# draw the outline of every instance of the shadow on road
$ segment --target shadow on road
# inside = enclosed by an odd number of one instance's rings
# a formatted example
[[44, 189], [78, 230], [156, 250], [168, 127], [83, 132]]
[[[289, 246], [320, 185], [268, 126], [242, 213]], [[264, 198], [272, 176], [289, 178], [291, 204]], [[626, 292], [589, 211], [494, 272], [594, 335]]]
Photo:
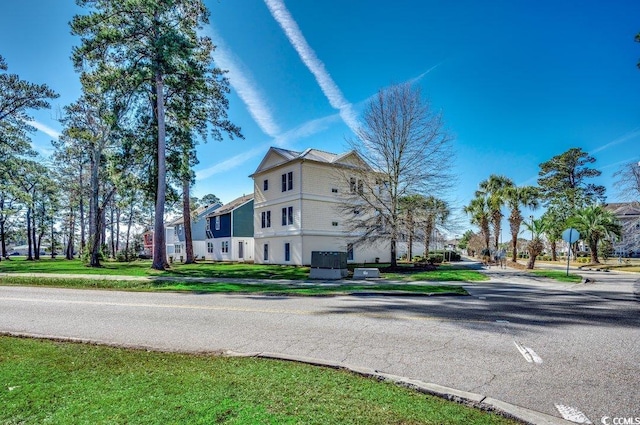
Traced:
[[640, 306], [631, 294], [627, 296], [611, 292], [610, 297], [604, 298], [601, 293], [597, 296], [587, 293], [578, 293], [570, 291], [544, 288], [521, 284], [508, 284], [496, 282], [468, 286], [474, 297], [438, 297], [422, 299], [419, 303], [400, 298], [385, 298], [383, 303], [379, 298], [366, 303], [361, 296], [352, 304], [326, 310], [326, 314], [369, 314], [392, 317], [396, 315], [405, 315], [450, 321], [465, 327], [473, 326], [473, 322], [492, 322], [505, 320], [514, 325], [526, 325], [529, 330], [533, 330], [537, 327], [566, 327], [575, 325], [601, 327], [622, 327], [636, 328], [640, 327]]

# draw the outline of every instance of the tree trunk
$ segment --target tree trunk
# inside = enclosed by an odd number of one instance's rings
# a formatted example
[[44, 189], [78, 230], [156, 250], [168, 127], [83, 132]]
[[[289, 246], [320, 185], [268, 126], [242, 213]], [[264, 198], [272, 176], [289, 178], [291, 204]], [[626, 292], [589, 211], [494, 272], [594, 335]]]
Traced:
[[183, 219], [185, 236], [185, 251], [186, 257], [185, 264], [191, 264], [195, 263], [193, 244], [191, 221], [190, 198], [190, 183], [188, 178], [183, 179], [182, 188]]
[[116, 255], [116, 246], [115, 239], [114, 224], [115, 218], [114, 213], [114, 209], [113, 205], [111, 205], [110, 210], [110, 236], [111, 254], [111, 258], [114, 259]]
[[100, 267], [99, 251], [101, 242], [101, 233], [100, 218], [101, 212], [98, 205], [99, 201], [99, 180], [98, 176], [99, 162], [100, 160], [98, 152], [94, 149], [91, 153], [90, 170], [90, 183], [91, 193], [90, 197], [89, 226], [89, 257], [89, 265], [92, 267]]
[[426, 260], [429, 256], [430, 247], [431, 239], [431, 235], [433, 231], [434, 224], [430, 221], [432, 220], [428, 220], [425, 227], [425, 248], [424, 257]]
[[153, 259], [152, 268], [158, 270], [165, 270], [166, 254], [164, 220], [164, 212], [166, 193], [166, 143], [165, 130], [164, 87], [163, 76], [160, 71], [156, 71], [155, 78], [155, 94], [156, 100], [158, 132], [157, 147], [157, 186], [154, 225], [154, 230]]
[[391, 255], [391, 267], [393, 268], [397, 267], [397, 242], [395, 238], [392, 238], [391, 241], [390, 253]]
[[83, 182], [82, 165], [80, 165], [79, 180], [79, 202], [80, 236], [80, 254], [84, 254], [86, 246], [86, 237], [85, 220], [84, 205], [83, 186]]
[[0, 221], [0, 245], [1, 243], [0, 252], [0, 257], [2, 258], [6, 258], [7, 256], [6, 246], [5, 233], [5, 221], [4, 219]]
[[27, 207], [26, 217], [27, 225], [27, 231], [28, 249], [28, 253], [27, 260], [29, 261], [33, 261], [32, 238], [32, 234], [31, 227], [32, 223], [31, 216], [31, 208]]
[[72, 207], [71, 206], [69, 217], [69, 237], [67, 246], [65, 252], [65, 259], [69, 260], [73, 259], [74, 235], [75, 227], [75, 215]]
[[557, 244], [556, 240], [552, 240], [550, 246], [551, 244], [552, 261], [557, 261]]
[[535, 264], [536, 258], [542, 251], [544, 247], [540, 239], [536, 237], [529, 244], [528, 248], [529, 254], [529, 258], [527, 266], [527, 269], [533, 269]]
[[590, 240], [589, 242], [589, 246], [591, 253], [591, 263], [594, 264], [599, 264], [598, 254], [597, 252], [598, 240]]
[[517, 242], [518, 232], [514, 232], [516, 233], [512, 233], [512, 260], [513, 262], [517, 262]]
[[115, 248], [114, 246], [115, 251], [114, 252], [116, 253], [120, 251], [120, 217], [121, 213], [120, 209], [116, 205], [115, 210], [115, 223], [116, 227], [115, 234]]
[[131, 259], [129, 256], [129, 247], [130, 233], [132, 225], [133, 219], [133, 203], [132, 203], [130, 208], [129, 217], [127, 225], [126, 237], [125, 242], [125, 257], [126, 261], [131, 261]]

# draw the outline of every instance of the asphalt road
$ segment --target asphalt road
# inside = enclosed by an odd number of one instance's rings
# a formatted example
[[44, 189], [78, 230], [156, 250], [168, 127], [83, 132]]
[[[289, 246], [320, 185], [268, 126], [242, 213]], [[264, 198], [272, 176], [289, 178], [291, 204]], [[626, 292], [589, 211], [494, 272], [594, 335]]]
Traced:
[[317, 298], [165, 293], [146, 293], [18, 287], [0, 287], [0, 332], [86, 340], [110, 344], [194, 352], [229, 351], [244, 353], [266, 352], [314, 358], [367, 368], [484, 395], [536, 411], [582, 423], [601, 423], [602, 418], [640, 418], [640, 286], [637, 275], [589, 272], [596, 284], [567, 284], [524, 277], [517, 271], [487, 270], [493, 279], [489, 282], [465, 285], [471, 297], [323, 297]]

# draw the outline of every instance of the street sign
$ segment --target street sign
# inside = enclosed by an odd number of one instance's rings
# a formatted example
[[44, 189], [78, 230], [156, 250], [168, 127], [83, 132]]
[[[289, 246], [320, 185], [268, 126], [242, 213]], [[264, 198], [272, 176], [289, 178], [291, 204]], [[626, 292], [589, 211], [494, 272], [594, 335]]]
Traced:
[[562, 239], [569, 244], [569, 248], [567, 254], [567, 277], [569, 274], [570, 251], [570, 245], [576, 242], [580, 239], [580, 234], [578, 230], [573, 228], [569, 228], [564, 230], [562, 234]]
[[579, 240], [580, 238], [580, 234], [578, 230], [574, 228], [569, 228], [565, 230], [564, 230], [562, 234], [562, 239], [567, 242], [571, 244], [572, 244]]

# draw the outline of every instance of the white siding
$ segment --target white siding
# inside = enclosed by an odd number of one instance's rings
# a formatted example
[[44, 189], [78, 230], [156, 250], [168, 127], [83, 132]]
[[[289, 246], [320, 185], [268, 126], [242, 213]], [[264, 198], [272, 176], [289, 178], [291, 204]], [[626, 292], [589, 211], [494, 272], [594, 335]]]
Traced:
[[[318, 163], [310, 161], [302, 161], [298, 159], [265, 172], [254, 174], [254, 258], [256, 263], [310, 265], [312, 251], [346, 251], [349, 235], [345, 234], [345, 221], [349, 217], [340, 217], [339, 207], [342, 194], [349, 190], [348, 183], [341, 181], [340, 173], [336, 171], [336, 167], [328, 163]], [[369, 244], [354, 248], [354, 262], [373, 262], [377, 257], [382, 261], [389, 261], [389, 250]], [[294, 223], [282, 226], [282, 208], [293, 207]], [[282, 175], [293, 171], [293, 190], [282, 191]], [[262, 228], [262, 212], [271, 211], [271, 227]], [[285, 243], [290, 243], [291, 261], [285, 261]], [[264, 244], [269, 246], [269, 260], [264, 259]], [[268, 191], [263, 190], [264, 179], [269, 181]]]

